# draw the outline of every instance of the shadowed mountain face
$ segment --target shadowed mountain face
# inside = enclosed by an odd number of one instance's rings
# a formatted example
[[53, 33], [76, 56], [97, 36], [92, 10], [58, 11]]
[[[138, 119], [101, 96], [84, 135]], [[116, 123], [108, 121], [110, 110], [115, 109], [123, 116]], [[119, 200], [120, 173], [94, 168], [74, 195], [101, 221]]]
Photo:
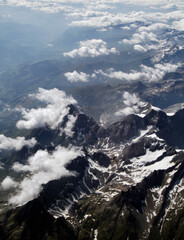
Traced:
[[[183, 229], [183, 181], [184, 153], [177, 148], [183, 148], [184, 142], [183, 120], [184, 110], [180, 110], [171, 118], [161, 111], [152, 110], [143, 118], [136, 115], [130, 115], [106, 128], [101, 127], [91, 118], [86, 115], [77, 106], [69, 105], [69, 113], [59, 125], [64, 129], [71, 115], [76, 117], [72, 136], [67, 136], [65, 132], [61, 133], [59, 129], [54, 130], [47, 127], [31, 131], [30, 136], [35, 138], [38, 142], [34, 148], [30, 149], [26, 147], [14, 154], [14, 160], [24, 165], [29, 157], [44, 149], [51, 153], [55, 151], [59, 144], [66, 147], [71, 144], [83, 148], [83, 156], [79, 156], [65, 165], [67, 170], [75, 174], [68, 176], [64, 176], [42, 185], [39, 195], [33, 200], [28, 202], [1, 215], [0, 232], [0, 239], [82, 239], [102, 239], [106, 240], [127, 239], [182, 239]], [[11, 166], [10, 155], [4, 163]]]
[[0, 239], [57, 239], [76, 239], [73, 227], [63, 218], [55, 219], [47, 212], [43, 204], [39, 200], [35, 199], [22, 207], [18, 208], [7, 213], [6, 220], [6, 227], [2, 227], [1, 232]]

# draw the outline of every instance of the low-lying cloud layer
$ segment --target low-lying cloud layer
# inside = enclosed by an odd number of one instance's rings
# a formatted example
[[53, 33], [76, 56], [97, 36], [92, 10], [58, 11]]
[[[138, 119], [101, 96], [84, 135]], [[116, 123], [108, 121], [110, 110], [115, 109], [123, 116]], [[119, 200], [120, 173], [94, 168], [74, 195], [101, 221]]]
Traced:
[[[175, 72], [178, 68], [182, 66], [182, 64], [180, 63], [173, 64], [169, 63], [164, 63], [162, 64], [154, 64], [153, 67], [149, 67], [145, 65], [141, 64], [140, 67], [140, 71], [136, 70], [131, 70], [129, 73], [121, 71], [116, 71], [115, 69], [111, 68], [107, 69], [106, 71], [102, 70], [96, 70], [91, 74], [87, 74], [83, 72], [78, 73], [77, 71], [65, 73], [64, 75], [67, 79], [68, 81], [73, 82], [79, 82], [79, 81], [83, 82], [87, 82], [92, 79], [96, 79], [100, 76], [104, 76], [108, 78], [121, 80], [126, 81], [130, 81], [130, 82], [134, 81], [153, 82], [157, 82], [163, 79], [164, 76], [168, 73]], [[135, 51], [143, 52], [143, 53], [147, 52], [147, 49], [140, 45], [135, 45], [134, 47]]]
[[150, 67], [143, 65], [141, 65], [141, 71], [137, 71], [133, 70], [129, 73], [128, 73], [121, 71], [116, 71], [112, 68], [109, 69], [105, 72], [101, 70], [95, 71], [96, 74], [100, 74], [107, 77], [121, 80], [130, 81], [135, 81], [139, 80], [147, 82], [156, 82], [160, 81], [164, 77], [166, 73], [175, 72], [181, 65], [180, 63], [176, 64], [164, 63], [166, 64], [155, 64], [154, 67]]
[[[52, 180], [58, 179], [64, 176], [75, 175], [76, 173], [68, 171], [65, 166], [69, 162], [77, 157], [82, 155], [82, 153], [79, 149], [73, 148], [67, 149], [69, 148], [64, 148], [59, 146], [53, 153], [49, 153], [47, 150], [40, 150], [36, 152], [36, 154], [30, 157], [25, 165], [16, 162], [13, 166], [13, 170], [17, 172], [29, 173], [20, 183], [16, 184], [18, 190], [16, 195], [12, 197], [9, 201], [10, 204], [21, 205], [37, 197], [42, 189], [42, 184], [45, 184]], [[13, 184], [10, 178], [6, 178], [3, 182], [4, 187], [8, 187], [8, 182], [11, 187], [13, 187]]]
[[14, 150], [18, 151], [21, 150], [23, 146], [26, 146], [31, 148], [35, 146], [37, 142], [35, 139], [36, 138], [32, 138], [28, 140], [25, 139], [25, 137], [16, 137], [15, 139], [13, 138], [7, 137], [1, 134], [0, 137], [0, 151], [3, 150]]
[[30, 97], [34, 98], [46, 104], [46, 107], [34, 109], [29, 109], [21, 108], [18, 110], [22, 113], [23, 120], [19, 120], [16, 125], [18, 129], [30, 129], [48, 126], [52, 129], [56, 129], [62, 121], [65, 116], [69, 113], [69, 109], [68, 105], [78, 103], [71, 97], [66, 95], [65, 92], [59, 90], [55, 88], [50, 90], [42, 89], [44, 88], [39, 88], [38, 92], [39, 93], [30, 95]]
[[[153, 1], [135, 0], [101, 0], [100, 5], [104, 4], [123, 3], [139, 5], [152, 5], [150, 6], [159, 5], [167, 5], [171, 6], [176, 5], [174, 6], [181, 4], [182, 6], [183, 1], [181, 0], [173, 0], [171, 4], [171, 1], [169, 0], [157, 0]], [[50, 4], [50, 6], [57, 4], [70, 3], [70, 4], [73, 3], [79, 4], [79, 3], [95, 5], [96, 6], [99, 1], [96, 1], [98, 0], [92, 2], [89, 0], [59, 0], [49, 1], [49, 3], [45, 0], [40, 0], [36, 1], [33, 1], [36, 3], [34, 3], [35, 5], [39, 3], [46, 3]], [[1, 0], [0, 3], [3, 4], [3, 3], [8, 5], [12, 4], [16, 5], [17, 4], [23, 5], [24, 3], [25, 7], [27, 3], [32, 3], [32, 0], [6, 0], [8, 1]]]
[[[129, 24], [139, 22], [145, 23], [145, 25], [150, 24], [155, 24], [153, 23], [160, 24], [167, 24], [169, 28], [170, 27], [175, 29], [175, 26], [171, 23], [175, 21], [180, 22], [183, 18], [183, 11], [181, 10], [177, 10], [179, 11], [174, 11], [165, 13], [159, 12], [150, 12], [136, 11], [128, 12], [127, 14], [123, 13], [118, 13], [114, 14], [110, 12], [106, 13], [106, 15], [105, 16], [101, 15], [101, 16], [86, 17], [82, 17], [78, 20], [73, 20], [71, 23], [72, 26], [81, 27], [94, 27], [98, 28], [111, 27], [123, 24]], [[164, 26], [159, 25], [163, 28]], [[156, 28], [156, 24], [154, 27]]]
[[77, 49], [71, 50], [73, 51], [63, 53], [64, 56], [73, 57], [71, 58], [78, 57], [97, 57], [103, 55], [115, 54], [119, 54], [119, 52], [114, 48], [108, 49], [107, 47], [107, 43], [101, 39], [91, 39], [93, 40], [80, 41], [79, 44], [79, 48]]

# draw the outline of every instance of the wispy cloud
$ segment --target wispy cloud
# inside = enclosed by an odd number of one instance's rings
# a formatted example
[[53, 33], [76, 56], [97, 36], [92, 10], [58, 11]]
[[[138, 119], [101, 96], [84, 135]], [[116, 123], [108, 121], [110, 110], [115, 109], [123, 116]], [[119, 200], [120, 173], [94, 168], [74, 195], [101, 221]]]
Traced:
[[170, 0], [142, 1], [144, 0], [101, 0], [100, 2], [97, 0], [92, 1], [88, 0], [53, 0], [49, 1], [41, 0], [34, 1], [30, 0], [9, 0], [5, 1], [1, 0], [0, 3], [2, 5], [4, 5], [22, 7], [22, 6], [36, 10], [52, 13], [58, 12], [61, 11], [71, 11], [71, 6], [77, 5], [80, 4], [87, 9], [106, 10], [114, 8], [113, 4], [122, 4], [143, 6], [147, 6], [161, 9], [162, 8], [175, 10], [176, 9], [183, 9], [183, 1], [181, 0], [172, 0], [172, 4]]
[[109, 13], [105, 15], [107, 16], [99, 16], [91, 18], [83, 18], [80, 20], [76, 20], [72, 21], [70, 25], [72, 26], [79, 27], [91, 27], [102, 28], [106, 27], [115, 26], [122, 24], [129, 23], [136, 21], [138, 18], [140, 21], [144, 19], [140, 16], [141, 17], [136, 16], [132, 16], [132, 17], [125, 14], [120, 14], [122, 13], [115, 14]]
[[72, 3], [72, 1], [42, 1], [43, 0], [38, 1], [22, 0], [9, 0], [5, 1], [0, 1], [0, 4], [5, 5], [19, 7], [25, 7], [29, 8], [33, 10], [38, 10], [43, 12], [52, 13], [56, 13], [61, 11], [66, 12], [74, 10], [72, 9], [74, 8], [69, 5], [66, 5], [70, 2]]
[[[117, 8], [111, 4], [113, 3], [111, 2], [105, 2], [104, 0], [104, 4], [102, 0], [101, 3], [93, 1], [87, 1], [89, 2], [85, 5], [88, 9], [97, 10], [109, 10]], [[110, 4], [107, 4], [108, 3]]]
[[15, 151], [21, 150], [23, 146], [26, 146], [31, 148], [35, 146], [37, 142], [35, 139], [36, 138], [32, 138], [28, 140], [25, 139], [25, 137], [19, 137], [13, 138], [7, 137], [1, 134], [0, 137], [0, 150], [17, 150]]
[[115, 113], [116, 116], [120, 116], [122, 117], [132, 114], [136, 114], [140, 112], [142, 107], [145, 105], [145, 102], [141, 101], [141, 100], [136, 94], [132, 94], [128, 92], [125, 91], [123, 94], [123, 103], [124, 105], [122, 109], [120, 109], [117, 111]]
[[[117, 13], [115, 14], [111, 12], [107, 12], [104, 16], [102, 13], [92, 17], [88, 16], [82, 16], [82, 14], [81, 13], [81, 18], [76, 20], [71, 21], [71, 26], [82, 27], [94, 27], [98, 28], [111, 27], [123, 24], [133, 24], [136, 22], [141, 22], [145, 24], [146, 29], [146, 25], [151, 25], [150, 30], [155, 31], [165, 27], [170, 27], [171, 25], [174, 29], [176, 27], [171, 23], [174, 21], [179, 21], [183, 19], [183, 10], [174, 10], [176, 11], [172, 11], [164, 13], [164, 14], [160, 11], [151, 12], [137, 11], [128, 12], [127, 14], [123, 13]], [[145, 31], [149, 30], [145, 29]]]
[[150, 67], [143, 65], [141, 65], [140, 70], [142, 71], [137, 71], [133, 70], [129, 73], [128, 73], [121, 71], [115, 71], [113, 68], [109, 69], [105, 72], [101, 70], [95, 71], [96, 74], [100, 74], [107, 77], [122, 80], [131, 81], [135, 81], [139, 80], [147, 82], [157, 82], [161, 80], [165, 75], [167, 73], [171, 72], [175, 72], [181, 65], [180, 63], [176, 64], [164, 63], [166, 64], [155, 64], [154, 67]]
[[86, 10], [86, 12], [84, 8], [84, 10], [78, 9], [76, 9], [76, 10], [72, 12], [67, 14], [66, 16], [69, 18], [73, 19], [77, 18], [81, 19], [79, 18], [90, 18], [100, 16], [104, 16], [108, 14], [108, 12], [104, 12], [95, 10], [91, 9], [93, 10]]
[[[172, 1], [168, 0], [162, 0], [164, 1], [160, 0], [151, 1], [137, 0], [111, 0], [113, 1], [109, 0], [112, 2], [123, 3], [132, 4], [139, 5], [148, 6], [161, 5], [170, 4], [171, 2]], [[182, 4], [182, 0], [175, 0], [171, 3], [179, 4]]]
[[77, 119], [77, 116], [69, 115], [68, 118], [68, 120], [64, 129], [63, 130], [67, 136], [72, 137], [74, 133], [73, 131], [72, 131], [74, 126]]
[[[10, 198], [9, 203], [11, 204], [20, 205], [25, 203], [37, 197], [42, 189], [42, 184], [45, 184], [52, 180], [58, 179], [64, 176], [75, 175], [76, 173], [68, 171], [65, 165], [77, 157], [83, 155], [83, 154], [80, 150], [73, 147], [69, 149], [65, 148], [59, 146], [54, 152], [50, 153], [46, 150], [40, 150], [36, 152], [36, 154], [30, 157], [25, 165], [16, 162], [13, 166], [13, 170], [19, 172], [27, 173], [27, 175], [17, 186], [17, 194]], [[10, 184], [11, 186], [11, 181]]]
[[137, 44], [135, 45], [134, 46], [134, 50], [140, 52], [144, 52], [142, 53], [147, 52], [147, 49], [144, 47], [138, 44]]
[[71, 50], [73, 51], [63, 53], [64, 56], [68, 56], [73, 58], [74, 57], [97, 57], [103, 55], [115, 54], [119, 54], [119, 52], [114, 48], [108, 49], [107, 47], [107, 43], [101, 39], [90, 39], [92, 40], [80, 41], [79, 44], [79, 48], [77, 49]]

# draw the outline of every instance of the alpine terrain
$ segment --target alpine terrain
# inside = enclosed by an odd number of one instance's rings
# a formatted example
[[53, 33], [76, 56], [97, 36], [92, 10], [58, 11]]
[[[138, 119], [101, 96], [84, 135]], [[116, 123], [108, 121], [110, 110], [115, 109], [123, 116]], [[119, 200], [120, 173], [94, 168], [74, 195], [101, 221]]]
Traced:
[[0, 0], [0, 179], [0, 240], [184, 240], [184, 4], [183, 0], [158, 0], [154, 1], [132, 0], [36, 0]]

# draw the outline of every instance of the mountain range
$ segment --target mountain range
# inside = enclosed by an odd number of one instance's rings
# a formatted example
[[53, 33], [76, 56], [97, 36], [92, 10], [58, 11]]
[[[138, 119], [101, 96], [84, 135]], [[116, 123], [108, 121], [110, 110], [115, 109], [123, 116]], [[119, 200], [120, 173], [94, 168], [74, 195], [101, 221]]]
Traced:
[[[132, 114], [106, 127], [99, 126], [92, 118], [88, 116], [77, 106], [69, 105], [69, 113], [60, 124], [58, 128], [53, 130], [49, 126], [32, 130], [30, 137], [37, 139], [37, 144], [32, 148], [23, 147], [20, 151], [12, 153], [15, 161], [25, 165], [28, 158], [37, 152], [46, 150], [52, 154], [59, 145], [67, 147], [71, 145], [82, 148], [82, 155], [73, 159], [66, 164], [66, 169], [75, 174], [50, 181], [43, 185], [38, 197], [20, 206], [7, 211], [1, 216], [0, 233], [1, 239], [98, 239], [148, 239], [182, 239], [183, 233], [183, 175], [184, 154], [182, 150], [184, 146], [184, 130], [183, 126], [184, 116], [184, 110], [179, 110], [172, 117], [160, 110], [155, 110], [150, 106], [144, 117]], [[72, 128], [73, 134], [69, 136], [64, 132], [60, 132], [59, 128], [65, 129], [70, 116], [74, 116], [76, 120]], [[12, 164], [8, 157], [4, 164]]]
[[0, 240], [184, 240], [184, 86], [184, 6], [182, 0], [147, 1], [137, 0], [106, 0], [100, 1], [76, 0], [48, 1], [16, 0], [10, 1], [0, 0], [0, 50], [1, 54], [0, 65]]

